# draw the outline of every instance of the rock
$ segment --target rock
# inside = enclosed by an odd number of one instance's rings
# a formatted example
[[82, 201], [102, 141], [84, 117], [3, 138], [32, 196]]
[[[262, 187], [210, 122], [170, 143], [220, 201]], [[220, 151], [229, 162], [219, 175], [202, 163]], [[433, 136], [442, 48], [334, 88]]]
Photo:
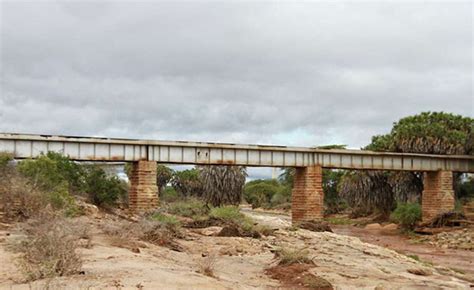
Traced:
[[238, 227], [231, 225], [230, 225], [222, 228], [221, 231], [218, 232], [217, 236], [224, 237], [239, 237], [243, 236], [243, 235]]
[[99, 211], [98, 207], [92, 204], [82, 201], [77, 201], [78, 207], [83, 211], [85, 215], [95, 217], [99, 216]]
[[378, 223], [372, 223], [374, 224], [369, 224], [365, 226], [365, 229], [370, 230], [378, 230], [382, 229], [382, 226]]
[[221, 232], [223, 228], [219, 226], [212, 226], [210, 227], [204, 228], [199, 231], [200, 233], [201, 234], [205, 236], [215, 236], [220, 232]]
[[427, 269], [417, 268], [410, 268], [412, 269], [408, 269], [407, 272], [411, 273], [411, 274], [423, 276], [428, 276], [432, 274], [432, 272], [431, 271]]
[[222, 255], [233, 256], [237, 256], [238, 254], [236, 250], [234, 248], [230, 247], [225, 247], [227, 248], [223, 248], [219, 250], [219, 254]]
[[385, 230], [388, 231], [396, 231], [398, 229], [398, 225], [393, 223], [389, 224], [388, 224], [384, 226], [383, 227], [384, 232]]
[[305, 229], [316, 232], [332, 232], [332, 230], [327, 222], [315, 221], [306, 221], [299, 224], [299, 226], [300, 228]]

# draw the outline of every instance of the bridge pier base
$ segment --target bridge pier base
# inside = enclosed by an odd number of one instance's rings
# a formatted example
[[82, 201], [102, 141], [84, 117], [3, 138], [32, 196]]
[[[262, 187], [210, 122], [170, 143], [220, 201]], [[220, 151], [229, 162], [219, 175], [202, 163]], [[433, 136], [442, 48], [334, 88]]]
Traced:
[[158, 205], [158, 188], [156, 183], [157, 167], [157, 163], [153, 161], [139, 161], [132, 164], [132, 172], [130, 180], [131, 184], [129, 191], [129, 209], [135, 212], [150, 210], [156, 208]]
[[322, 166], [307, 166], [309, 167], [296, 168], [292, 193], [292, 223], [296, 223], [304, 221], [319, 219], [323, 217], [323, 205], [324, 195], [322, 185]]
[[449, 171], [437, 171], [433, 172], [425, 172], [424, 175], [423, 182], [424, 188], [422, 194], [422, 221], [425, 222], [430, 220], [440, 213], [446, 212], [454, 209], [454, 201], [453, 178], [453, 172]]

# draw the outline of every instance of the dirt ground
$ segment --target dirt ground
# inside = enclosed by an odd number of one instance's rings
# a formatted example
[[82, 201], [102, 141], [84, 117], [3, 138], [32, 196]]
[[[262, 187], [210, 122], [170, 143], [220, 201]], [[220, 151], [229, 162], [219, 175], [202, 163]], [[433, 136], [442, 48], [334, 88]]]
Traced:
[[[336, 227], [336, 233], [289, 229], [289, 217], [244, 211], [258, 222], [277, 229], [273, 235], [259, 239], [236, 237], [218, 237], [211, 235], [217, 229], [187, 230], [185, 238], [178, 241], [185, 251], [177, 252], [166, 248], [143, 242], [139, 246], [139, 252], [118, 245], [100, 229], [102, 224], [113, 221], [110, 217], [95, 218], [89, 217], [81, 217], [82, 221], [88, 223], [91, 228], [91, 247], [79, 249], [84, 261], [83, 268], [84, 274], [47, 280], [40, 280], [29, 284], [21, 282], [22, 277], [15, 265], [15, 255], [6, 249], [8, 242], [15, 238], [16, 230], [12, 228], [0, 231], [0, 289], [99, 289], [282, 289], [288, 287], [266, 274], [267, 270], [277, 264], [272, 251], [282, 247], [290, 249], [305, 249], [315, 265], [306, 270], [310, 273], [327, 281], [336, 289], [420, 289], [467, 289], [471, 286], [468, 276], [452, 270], [435, 260], [454, 252], [446, 250], [442, 253], [434, 254], [434, 266], [423, 262], [426, 258], [422, 253], [422, 248], [414, 248], [422, 263], [397, 252], [380, 246], [385, 246], [383, 238], [378, 240], [375, 232], [371, 241], [372, 234], [349, 230], [343, 227]], [[199, 273], [201, 265], [212, 258], [213, 270], [213, 278]], [[465, 263], [472, 262], [472, 255], [459, 253], [459, 260]], [[349, 235], [361, 235], [368, 243]], [[452, 265], [457, 256], [451, 258]], [[403, 244], [394, 242], [394, 246]], [[389, 248], [393, 245], [386, 242]]]

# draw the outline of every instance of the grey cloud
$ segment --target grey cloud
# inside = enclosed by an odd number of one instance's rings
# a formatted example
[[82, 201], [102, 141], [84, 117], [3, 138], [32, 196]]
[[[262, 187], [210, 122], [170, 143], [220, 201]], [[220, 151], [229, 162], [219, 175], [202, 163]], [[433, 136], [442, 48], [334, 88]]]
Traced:
[[470, 116], [474, 116], [472, 78], [472, 6], [469, 2], [443, 3], [411, 3], [325, 2], [303, 3], [167, 2], [38, 2], [32, 3], [3, 1], [1, 5], [1, 64], [0, 131], [5, 131], [187, 140], [312, 145], [342, 143], [354, 148], [368, 144], [371, 136], [388, 131], [393, 122], [404, 116], [428, 110], [442, 110]]

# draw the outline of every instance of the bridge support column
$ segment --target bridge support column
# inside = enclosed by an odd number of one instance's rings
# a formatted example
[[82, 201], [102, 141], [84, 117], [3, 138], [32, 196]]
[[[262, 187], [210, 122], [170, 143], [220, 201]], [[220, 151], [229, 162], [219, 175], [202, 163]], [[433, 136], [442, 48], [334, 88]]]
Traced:
[[323, 218], [323, 205], [324, 195], [322, 187], [322, 166], [309, 166], [302, 168], [296, 168], [292, 193], [292, 222], [295, 223], [317, 219]]
[[454, 209], [454, 201], [453, 178], [453, 172], [449, 171], [437, 171], [435, 172], [425, 172], [423, 180], [424, 186], [422, 194], [422, 218], [423, 222], [428, 221], [435, 217], [437, 215], [444, 212], [449, 211]]
[[153, 161], [139, 161], [133, 163], [131, 178], [131, 184], [129, 192], [129, 208], [133, 211], [137, 212], [140, 211], [144, 211], [156, 208], [158, 205], [158, 188], [156, 183], [157, 167], [157, 163]]

